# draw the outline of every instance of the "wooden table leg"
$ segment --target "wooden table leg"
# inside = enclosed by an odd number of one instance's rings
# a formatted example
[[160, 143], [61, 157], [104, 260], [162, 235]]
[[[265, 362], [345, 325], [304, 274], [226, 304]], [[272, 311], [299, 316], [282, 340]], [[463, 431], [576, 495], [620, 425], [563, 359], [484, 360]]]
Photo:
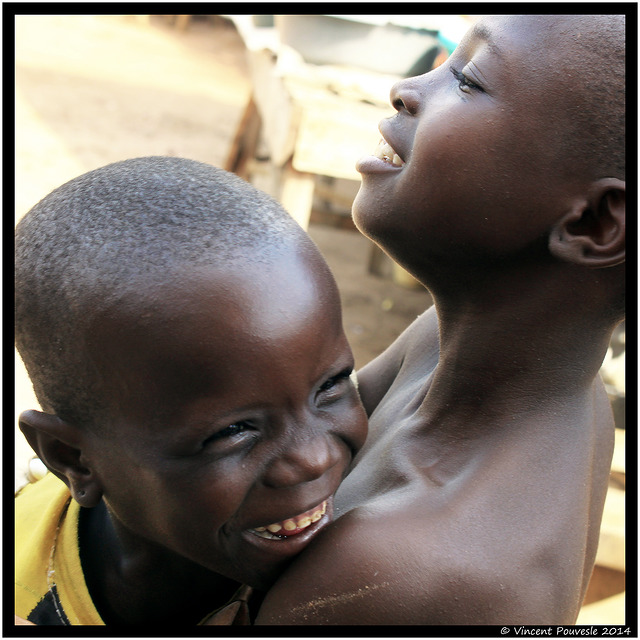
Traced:
[[280, 200], [283, 206], [300, 225], [306, 230], [308, 227], [312, 207], [315, 178], [313, 174], [296, 171], [292, 166], [290, 160], [283, 169], [282, 178], [282, 191]]
[[261, 124], [260, 116], [254, 99], [251, 97], [248, 103], [242, 118], [237, 128], [236, 133], [224, 166], [224, 169], [237, 175], [245, 180], [249, 180], [249, 163], [254, 158], [259, 139]]

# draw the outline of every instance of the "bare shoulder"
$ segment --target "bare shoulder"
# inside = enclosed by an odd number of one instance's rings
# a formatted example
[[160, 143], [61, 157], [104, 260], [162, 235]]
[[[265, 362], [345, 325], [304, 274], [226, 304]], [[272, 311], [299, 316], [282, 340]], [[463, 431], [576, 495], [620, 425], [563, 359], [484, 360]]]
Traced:
[[[541, 621], [548, 602], [524, 602], [520, 577], [514, 573], [499, 571], [493, 562], [484, 562], [471, 540], [468, 548], [459, 545], [460, 536], [443, 536], [442, 532], [406, 517], [401, 524], [364, 509], [356, 509], [341, 518], [332, 528], [301, 556], [269, 592], [260, 611], [256, 624], [277, 625], [399, 625], [415, 624], [432, 625], [501, 624], [518, 610], [518, 622]], [[456, 538], [455, 543], [448, 543], [446, 538]]]
[[268, 593], [255, 624], [287, 624], [306, 625], [329, 624], [403, 624], [401, 612], [413, 593], [423, 585], [416, 584], [416, 575], [407, 575], [403, 556], [407, 547], [391, 544], [386, 534], [382, 536], [379, 518], [370, 518], [364, 509], [355, 509], [337, 521], [302, 554]]
[[435, 307], [432, 306], [412, 322], [398, 338], [381, 354], [361, 369], [358, 373], [358, 379], [360, 395], [369, 416], [385, 395], [397, 377], [402, 367], [407, 365], [407, 358], [419, 356], [426, 356], [434, 361], [434, 366], [437, 361], [439, 348], [438, 323]]

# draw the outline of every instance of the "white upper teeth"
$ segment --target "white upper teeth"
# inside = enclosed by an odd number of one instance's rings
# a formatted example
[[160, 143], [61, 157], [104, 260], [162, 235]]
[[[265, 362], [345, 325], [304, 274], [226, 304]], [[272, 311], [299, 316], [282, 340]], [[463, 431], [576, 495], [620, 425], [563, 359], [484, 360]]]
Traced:
[[293, 531], [297, 529], [304, 529], [321, 519], [326, 512], [327, 503], [325, 500], [321, 505], [310, 511], [295, 517], [281, 522], [257, 527], [251, 530], [262, 537], [278, 540], [279, 536], [275, 534], [286, 535], [286, 532]]
[[404, 161], [400, 158], [393, 148], [383, 139], [381, 139], [374, 153], [375, 157], [390, 163], [394, 165], [399, 167], [405, 165]]

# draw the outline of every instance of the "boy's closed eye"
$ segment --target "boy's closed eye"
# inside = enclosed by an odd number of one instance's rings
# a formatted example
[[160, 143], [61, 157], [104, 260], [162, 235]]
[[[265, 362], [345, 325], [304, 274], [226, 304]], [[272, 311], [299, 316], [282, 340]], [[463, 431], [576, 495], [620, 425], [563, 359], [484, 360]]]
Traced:
[[475, 90], [483, 92], [484, 90], [481, 86], [476, 83], [472, 81], [462, 72], [457, 70], [451, 65], [450, 70], [455, 79], [458, 81], [458, 85], [461, 91], [467, 93], [471, 93], [472, 90]]

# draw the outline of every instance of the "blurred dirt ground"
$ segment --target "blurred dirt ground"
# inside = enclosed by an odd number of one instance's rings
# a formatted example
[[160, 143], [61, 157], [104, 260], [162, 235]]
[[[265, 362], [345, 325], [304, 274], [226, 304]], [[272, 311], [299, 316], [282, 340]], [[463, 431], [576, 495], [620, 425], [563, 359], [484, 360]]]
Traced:
[[[233, 25], [217, 15], [192, 18], [184, 30], [168, 16], [16, 16], [16, 221], [52, 189], [80, 174], [120, 159], [147, 155], [183, 156], [222, 167], [250, 93], [244, 46]], [[391, 279], [373, 276], [368, 271], [371, 243], [355, 231], [312, 222], [309, 230], [335, 273], [343, 299], [345, 328], [359, 368], [378, 354], [431, 302], [427, 291], [402, 288]], [[16, 413], [38, 406], [20, 359], [16, 358]], [[16, 484], [21, 483], [31, 452], [17, 429]]]

